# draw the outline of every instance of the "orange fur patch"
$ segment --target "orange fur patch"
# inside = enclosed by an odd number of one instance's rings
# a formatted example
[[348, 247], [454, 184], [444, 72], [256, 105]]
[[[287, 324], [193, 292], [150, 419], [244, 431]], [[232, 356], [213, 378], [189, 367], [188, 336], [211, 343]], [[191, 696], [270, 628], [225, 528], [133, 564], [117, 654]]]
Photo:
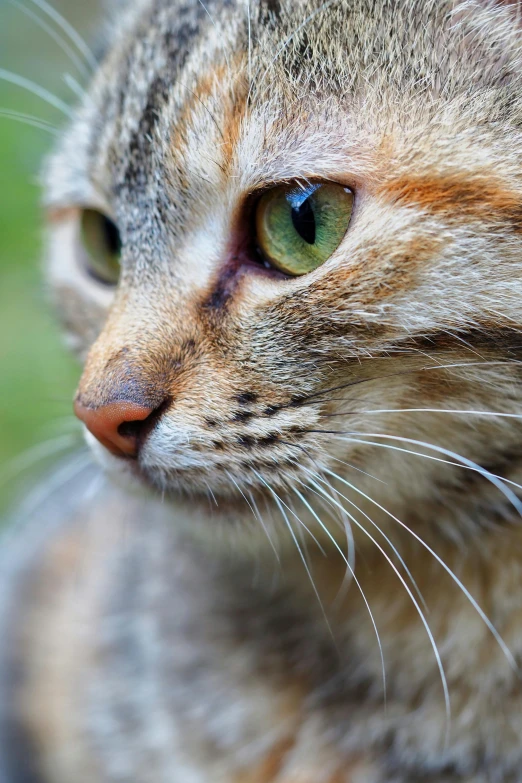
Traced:
[[407, 177], [386, 182], [380, 191], [388, 198], [409, 205], [416, 205], [429, 213], [467, 221], [471, 219], [479, 219], [489, 221], [493, 219], [509, 221], [516, 232], [522, 232], [522, 194], [505, 188], [502, 183], [492, 178], [477, 177], [472, 179], [454, 176], [423, 176], [421, 177]]

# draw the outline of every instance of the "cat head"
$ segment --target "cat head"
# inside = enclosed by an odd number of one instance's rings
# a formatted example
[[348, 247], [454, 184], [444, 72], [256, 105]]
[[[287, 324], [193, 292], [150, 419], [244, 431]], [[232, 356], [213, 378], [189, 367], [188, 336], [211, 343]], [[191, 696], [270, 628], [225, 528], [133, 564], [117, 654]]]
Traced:
[[[69, 337], [86, 362], [75, 405], [91, 433], [90, 443], [108, 468], [171, 495], [213, 499], [215, 517], [256, 519], [261, 502], [268, 505], [278, 525], [306, 517], [314, 525], [316, 501], [340, 507], [339, 497], [368, 509], [368, 497], [396, 511], [422, 499], [427, 517], [459, 493], [470, 472], [447, 464], [462, 461], [478, 478], [515, 451], [520, 438], [516, 420], [478, 412], [518, 413], [518, 349], [522, 317], [522, 46], [514, 9], [477, 1], [464, 3], [356, 0], [277, 2], [135, 0], [125, 4], [103, 62], [47, 170], [51, 279]], [[484, 501], [493, 505], [507, 499], [483, 480]]]

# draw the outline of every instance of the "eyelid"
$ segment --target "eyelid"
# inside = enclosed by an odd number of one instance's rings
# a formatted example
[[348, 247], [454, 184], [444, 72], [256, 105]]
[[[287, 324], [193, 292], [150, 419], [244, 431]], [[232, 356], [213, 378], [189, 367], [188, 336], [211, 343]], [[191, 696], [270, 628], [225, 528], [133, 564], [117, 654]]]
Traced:
[[85, 197], [72, 197], [68, 202], [64, 196], [63, 202], [59, 200], [49, 201], [44, 205], [44, 213], [49, 223], [56, 223], [79, 216], [82, 211], [88, 209], [98, 211], [108, 216], [113, 222], [117, 222], [114, 205], [109, 199], [100, 194], [99, 190], [93, 190], [89, 193], [85, 194]]

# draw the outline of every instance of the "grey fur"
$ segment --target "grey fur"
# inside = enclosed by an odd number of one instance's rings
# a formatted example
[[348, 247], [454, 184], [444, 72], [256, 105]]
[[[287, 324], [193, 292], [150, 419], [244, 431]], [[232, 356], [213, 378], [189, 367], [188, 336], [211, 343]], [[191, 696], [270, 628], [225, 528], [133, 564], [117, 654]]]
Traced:
[[[513, 492], [520, 490], [520, 336], [522, 318], [522, 46], [516, 5], [438, 0], [350, 0], [248, 3], [135, 0], [118, 7], [111, 46], [75, 119], [47, 167], [47, 203], [54, 216], [51, 275], [60, 309], [80, 355], [91, 349], [78, 395], [90, 409], [118, 402], [168, 404], [143, 443], [136, 465], [150, 485], [165, 492], [167, 503], [106, 486], [86, 503], [73, 482], [40, 511], [47, 523], [20, 532], [2, 560], [0, 634], [23, 644], [24, 676], [10, 689], [13, 649], [3, 643], [0, 685], [2, 720], [40, 748], [36, 771], [46, 783], [238, 783], [519, 783], [522, 766], [520, 675], [508, 666], [522, 658], [519, 502]], [[355, 190], [355, 214], [341, 246], [318, 273], [291, 280], [261, 275], [260, 265], [236, 268], [250, 198], [275, 183], [308, 178], [338, 179]], [[114, 217], [123, 239], [122, 280], [114, 296], [87, 280], [78, 240], [78, 209], [92, 205]], [[325, 535], [308, 505], [298, 506], [310, 552], [301, 559], [294, 546], [292, 492], [297, 486], [320, 513], [314, 471], [340, 473], [323, 512], [346, 502], [348, 508]], [[369, 599], [366, 606], [334, 545], [346, 546], [343, 524], [356, 513], [357, 576]], [[464, 583], [502, 637], [501, 645], [452, 578], [404, 526], [403, 520]], [[450, 721], [428, 625], [439, 646], [453, 712]], [[132, 470], [94, 443], [99, 458], [119, 476]], [[279, 565], [262, 535], [256, 501], [281, 559]], [[399, 558], [418, 582], [428, 609], [423, 626], [421, 605]], [[48, 723], [40, 721], [36, 702], [42, 692], [50, 699]], [[382, 666], [373, 620], [380, 631], [387, 684], [386, 710]], [[467, 473], [454, 467], [462, 452]]]

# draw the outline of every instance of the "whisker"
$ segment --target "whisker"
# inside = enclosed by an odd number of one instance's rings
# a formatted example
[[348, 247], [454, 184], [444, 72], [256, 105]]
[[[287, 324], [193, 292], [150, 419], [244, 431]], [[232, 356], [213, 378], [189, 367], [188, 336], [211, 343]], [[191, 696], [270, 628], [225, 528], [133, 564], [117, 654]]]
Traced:
[[[353, 570], [355, 567], [355, 544], [350, 524], [346, 517], [341, 517], [341, 523], [347, 537], [348, 549], [348, 559]], [[307, 449], [303, 445], [285, 441], [279, 441], [282, 443], [298, 449], [304, 452], [315, 465], [319, 469], [316, 461]], [[333, 493], [335, 493], [335, 488], [331, 487]], [[294, 463], [297, 464], [297, 460], [293, 459]]]
[[449, 414], [504, 418], [522, 419], [522, 414], [508, 413], [503, 412], [459, 409], [414, 408], [405, 408], [401, 409], [375, 409], [356, 411], [337, 412], [333, 414], [324, 414], [324, 418], [331, 418], [340, 416], [359, 415], [385, 414], [396, 413], [420, 413], [418, 412]]
[[280, 501], [286, 508], [292, 514], [299, 524], [300, 528], [304, 529], [311, 537], [321, 553], [324, 557], [328, 557], [326, 552], [316, 537], [309, 528], [300, 518], [292, 508], [280, 497]]
[[73, 113], [69, 106], [47, 90], [34, 82], [22, 76], [0, 68], [0, 80], [2, 80], [20, 87], [35, 95], [67, 116], [72, 118]]
[[330, 457], [334, 460], [352, 469], [361, 473], [366, 476], [386, 485], [388, 483], [372, 474], [357, 467], [352, 464], [335, 457]]
[[[425, 365], [407, 370], [403, 370], [378, 376], [373, 376], [369, 378], [361, 378], [341, 384], [304, 396], [301, 402], [304, 403], [330, 393], [366, 383], [382, 381], [391, 378], [409, 375], [419, 372], [426, 372], [445, 369], [456, 369], [466, 367], [489, 366], [510, 366], [522, 364], [520, 360], [490, 360], [492, 361], [474, 362], [459, 362], [443, 364]], [[292, 407], [296, 403], [291, 403], [281, 407]]]
[[59, 131], [56, 127], [45, 121], [35, 116], [12, 110], [1, 108], [0, 111], [0, 117], [13, 120], [21, 123], [47, 132], [55, 136], [59, 136]]
[[477, 463], [453, 451], [427, 442], [400, 436], [395, 436], [379, 433], [367, 433], [355, 432], [337, 433], [334, 431], [308, 430], [311, 432], [335, 435], [341, 434], [350, 436], [357, 435], [365, 437], [374, 437], [404, 442], [423, 447], [429, 450], [441, 453], [473, 469], [478, 472], [500, 490], [522, 517], [522, 503], [514, 492], [504, 485], [504, 481], [500, 478], [483, 468]]
[[495, 627], [468, 590], [444, 561], [423, 539], [398, 518], [376, 501], [354, 485], [344, 479], [326, 468], [325, 471], [363, 497], [380, 509], [414, 537], [439, 563], [462, 591], [471, 604], [475, 609], [497, 642], [513, 670], [518, 674], [519, 668], [515, 660], [513, 655]]
[[[354, 503], [346, 498], [345, 499], [362, 514], [379, 533], [384, 539], [398, 560], [416, 592], [426, 612], [429, 613], [423, 596], [410, 570], [397, 548], [390, 539], [381, 529], [374, 520]], [[332, 486], [330, 482], [321, 475], [321, 470], [306, 448], [298, 444], [290, 444], [305, 452], [316, 466], [318, 472], [311, 471], [302, 465], [299, 466], [310, 474], [320, 478], [329, 488], [334, 495], [339, 494], [338, 490]], [[355, 544], [349, 522], [344, 518], [342, 524], [347, 536], [349, 536], [349, 558], [353, 568], [355, 561]], [[298, 479], [299, 483], [307, 489], [314, 490], [309, 487], [302, 481]], [[336, 507], [343, 509], [337, 503]]]
[[[457, 467], [463, 470], [467, 470], [483, 474], [484, 469], [480, 467], [474, 467], [454, 461], [431, 455], [410, 449], [388, 444], [384, 444], [369, 440], [361, 440], [351, 437], [338, 438], [351, 443], [359, 443], [363, 445], [369, 445], [380, 448], [383, 448], [416, 456], [425, 459]], [[488, 475], [497, 478], [505, 484], [508, 484], [522, 490], [522, 485], [514, 481], [493, 473], [487, 471]], [[361, 436], [365, 437], [364, 432]]]
[[97, 60], [85, 41], [71, 24], [49, 3], [44, 0], [30, 0], [48, 16], [62, 29], [83, 55], [85, 60], [94, 72], [98, 66]]
[[280, 511], [286, 526], [298, 551], [300, 557], [308, 577], [322, 613], [329, 632], [335, 643], [335, 638], [332, 630], [318, 590], [316, 586], [309, 566], [300, 546], [295, 533], [278, 494], [272, 488], [258, 472], [254, 470], [252, 471], [267, 488], [272, 495]]
[[[250, 500], [255, 511], [258, 519], [263, 528], [264, 529], [274, 551], [278, 562], [280, 562], [279, 554], [268, 529], [264, 521], [252, 491], [249, 490], [248, 493]], [[270, 512], [270, 518], [273, 523], [273, 517]], [[265, 504], [269, 511], [267, 504]]]
[[50, 36], [60, 48], [71, 60], [78, 69], [86, 78], [90, 75], [89, 71], [84, 62], [73, 49], [64, 39], [60, 34], [33, 11], [25, 6], [18, 0], [8, 0], [11, 4], [17, 8]]
[[[349, 520], [346, 515], [337, 507], [332, 505], [324, 496], [320, 495], [315, 490], [298, 479], [299, 483], [308, 491], [312, 492], [317, 498], [321, 505], [330, 516], [334, 522], [345, 534], [347, 541], [347, 554], [348, 560], [353, 570], [355, 570], [355, 545], [352, 528]], [[334, 511], [338, 516], [338, 518], [334, 516]], [[335, 495], [335, 490], [332, 486], [332, 490]]]
[[[433, 634], [425, 616], [422, 610], [402, 575], [386, 552], [375, 539], [354, 516], [344, 509], [347, 514], [357, 526], [374, 544], [385, 558], [401, 582], [414, 606], [424, 626], [433, 650], [440, 676], [443, 689], [446, 713], [446, 727], [444, 748], [448, 746], [450, 733], [451, 721], [451, 707], [449, 691], [442, 660]], [[336, 500], [329, 495], [331, 502], [338, 504]], [[320, 486], [319, 489], [323, 494], [328, 495]], [[341, 495], [344, 499], [350, 500], [343, 495]]]
[[216, 498], [214, 493], [210, 485], [206, 481], [207, 489], [208, 487], [208, 492], [214, 503], [217, 508], [219, 508], [219, 505]]
[[[429, 610], [426, 604], [424, 597], [404, 559], [397, 548], [393, 543], [389, 537], [379, 526], [373, 519], [351, 500], [340, 493], [338, 490], [334, 489], [329, 481], [319, 474], [305, 469], [309, 473], [319, 479], [329, 487], [333, 492], [341, 497], [345, 500], [354, 508], [373, 526], [386, 542], [402, 567], [417, 595], [426, 613], [429, 614]], [[303, 482], [299, 480], [302, 485], [314, 492], [314, 490]], [[315, 482], [309, 480], [317, 489], [321, 489]]]
[[[186, 86], [186, 90], [192, 94], [194, 98], [196, 98], [203, 108], [207, 113], [212, 121], [224, 143], [227, 143], [221, 128], [215, 116], [198, 94], [191, 89]], [[224, 171], [223, 167], [213, 159], [209, 158], [216, 165], [223, 171]]]
[[249, 500], [240, 486], [231, 474], [225, 469], [226, 474], [246, 502], [255, 518], [259, 521], [264, 532], [273, 550], [277, 560], [280, 562], [279, 555], [273, 541], [265, 524], [262, 519], [252, 494], [250, 491], [251, 502]]
[[461, 336], [446, 329], [444, 332], [454, 339], [456, 340], [466, 347], [471, 353], [477, 356], [484, 361], [484, 356], [477, 351], [469, 341], [467, 341]]
[[[60, 489], [69, 481], [73, 479], [92, 462], [90, 453], [86, 449], [79, 453], [77, 457], [67, 462], [65, 466], [54, 473], [50, 480], [32, 492], [26, 500], [19, 508], [17, 516], [21, 519], [28, 518], [50, 498], [54, 492]], [[13, 533], [16, 532], [16, 523], [13, 527]]]
[[[355, 569], [355, 564], [356, 552], [355, 541], [352, 528], [348, 516], [341, 511], [341, 523], [347, 537], [348, 543], [348, 558], [351, 563], [353, 569]], [[329, 481], [325, 480], [334, 496], [336, 495], [336, 490]]]
[[63, 80], [66, 84], [76, 96], [79, 100], [83, 101], [87, 95], [86, 91], [72, 75], [66, 72], [63, 76]]
[[371, 620], [375, 633], [380, 653], [382, 669], [383, 689], [384, 699], [385, 705], [387, 700], [386, 694], [387, 690], [386, 685], [386, 674], [384, 657], [382, 645], [376, 622], [365, 594], [352, 566], [333, 535], [319, 517], [311, 505], [302, 494], [301, 492], [294, 487], [293, 491], [314, 517], [318, 523], [330, 539], [342, 557], [356, 585], [365, 604]]
[[27, 450], [13, 459], [0, 477], [0, 487], [21, 473], [44, 459], [74, 446], [78, 445], [78, 438], [73, 435], [64, 435], [32, 447]]

